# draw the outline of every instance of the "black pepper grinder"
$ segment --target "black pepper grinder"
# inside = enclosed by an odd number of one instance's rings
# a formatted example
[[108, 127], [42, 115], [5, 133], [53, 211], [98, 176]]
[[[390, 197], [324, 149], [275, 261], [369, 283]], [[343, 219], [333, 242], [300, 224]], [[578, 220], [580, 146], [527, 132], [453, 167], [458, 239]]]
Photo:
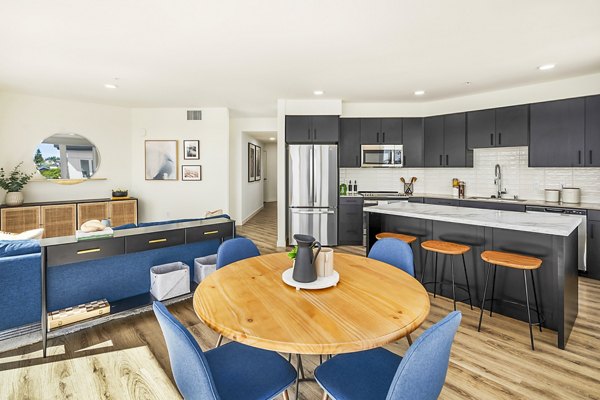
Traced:
[[356, 195], [357, 192], [358, 194], [357, 186], [357, 182], [355, 179], [353, 189]]

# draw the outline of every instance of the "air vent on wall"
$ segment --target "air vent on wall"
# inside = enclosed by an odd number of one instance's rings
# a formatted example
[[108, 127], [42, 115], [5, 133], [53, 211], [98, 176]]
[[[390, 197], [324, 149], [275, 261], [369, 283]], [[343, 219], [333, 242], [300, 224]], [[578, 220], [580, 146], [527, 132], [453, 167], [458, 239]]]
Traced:
[[202, 111], [200, 110], [188, 110], [187, 113], [187, 120], [202, 120]]

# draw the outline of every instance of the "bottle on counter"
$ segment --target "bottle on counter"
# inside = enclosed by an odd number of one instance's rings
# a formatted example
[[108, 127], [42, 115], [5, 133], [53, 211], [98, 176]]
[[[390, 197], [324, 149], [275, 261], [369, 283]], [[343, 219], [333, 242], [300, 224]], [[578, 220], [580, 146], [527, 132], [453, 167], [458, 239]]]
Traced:
[[352, 180], [349, 180], [348, 187], [348, 193], [349, 195], [354, 194], [353, 191]]
[[355, 179], [354, 183], [353, 190], [355, 194], [358, 194], [357, 182]]

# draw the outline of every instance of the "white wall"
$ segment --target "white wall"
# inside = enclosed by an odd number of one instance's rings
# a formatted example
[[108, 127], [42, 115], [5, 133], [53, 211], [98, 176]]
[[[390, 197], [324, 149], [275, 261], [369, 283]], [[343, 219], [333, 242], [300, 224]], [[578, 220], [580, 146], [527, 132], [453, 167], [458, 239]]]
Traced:
[[[23, 170], [34, 171], [33, 156], [38, 144], [47, 137], [55, 133], [77, 133], [87, 138], [97, 146], [101, 159], [99, 169], [95, 176], [107, 180], [90, 181], [74, 185], [63, 185], [47, 182], [38, 174], [33, 178], [37, 181], [30, 182], [23, 191], [26, 202], [66, 200], [74, 200], [90, 198], [106, 198], [111, 196], [111, 188], [131, 188], [131, 173], [130, 110], [125, 108], [4, 92], [0, 92], [0, 168], [11, 169], [20, 162], [24, 161]], [[0, 201], [4, 200], [4, 194], [0, 192]]]
[[266, 181], [264, 181], [264, 202], [272, 202], [277, 201], [277, 143], [269, 143], [264, 145], [264, 150], [267, 156], [262, 160], [266, 162], [265, 171]]
[[[145, 108], [132, 110], [131, 139], [131, 159], [132, 193], [140, 199], [140, 221], [149, 221], [171, 219], [201, 217], [209, 210], [222, 209], [229, 213], [229, 114], [227, 108], [202, 108], [202, 121], [188, 121], [186, 114], [187, 108]], [[144, 170], [144, 141], [152, 139], [169, 140], [178, 140], [179, 161], [178, 172], [180, 177], [182, 164], [202, 165], [202, 181], [146, 181]], [[183, 139], [200, 140], [200, 160], [183, 160]]]
[[[242, 163], [245, 167], [244, 169], [245, 175], [242, 181], [242, 215], [241, 224], [245, 223], [253, 216], [263, 208], [264, 204], [264, 191], [263, 187], [264, 181], [264, 170], [262, 167], [262, 178], [258, 181], [248, 182], [248, 144], [252, 143], [260, 147], [261, 154], [263, 151], [263, 144], [257, 140], [253, 138], [247, 133], [242, 133], [242, 146], [245, 150], [242, 154]], [[261, 163], [262, 161], [262, 153], [261, 155]]]

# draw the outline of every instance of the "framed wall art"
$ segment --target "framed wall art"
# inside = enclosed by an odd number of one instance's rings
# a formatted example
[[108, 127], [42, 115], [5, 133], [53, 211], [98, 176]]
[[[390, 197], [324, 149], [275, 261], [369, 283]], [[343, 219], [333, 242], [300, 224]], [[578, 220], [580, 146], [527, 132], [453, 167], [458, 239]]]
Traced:
[[200, 158], [200, 145], [199, 140], [184, 140], [183, 142], [184, 160], [199, 160]]
[[199, 165], [182, 165], [182, 181], [201, 181], [202, 179], [202, 167]]
[[253, 143], [248, 143], [248, 182], [253, 182], [255, 181], [256, 167], [256, 147]]
[[255, 176], [255, 181], [259, 181], [261, 180], [262, 172], [262, 154], [261, 147], [259, 146], [255, 146]]
[[178, 147], [177, 140], [145, 140], [145, 180], [178, 180]]

